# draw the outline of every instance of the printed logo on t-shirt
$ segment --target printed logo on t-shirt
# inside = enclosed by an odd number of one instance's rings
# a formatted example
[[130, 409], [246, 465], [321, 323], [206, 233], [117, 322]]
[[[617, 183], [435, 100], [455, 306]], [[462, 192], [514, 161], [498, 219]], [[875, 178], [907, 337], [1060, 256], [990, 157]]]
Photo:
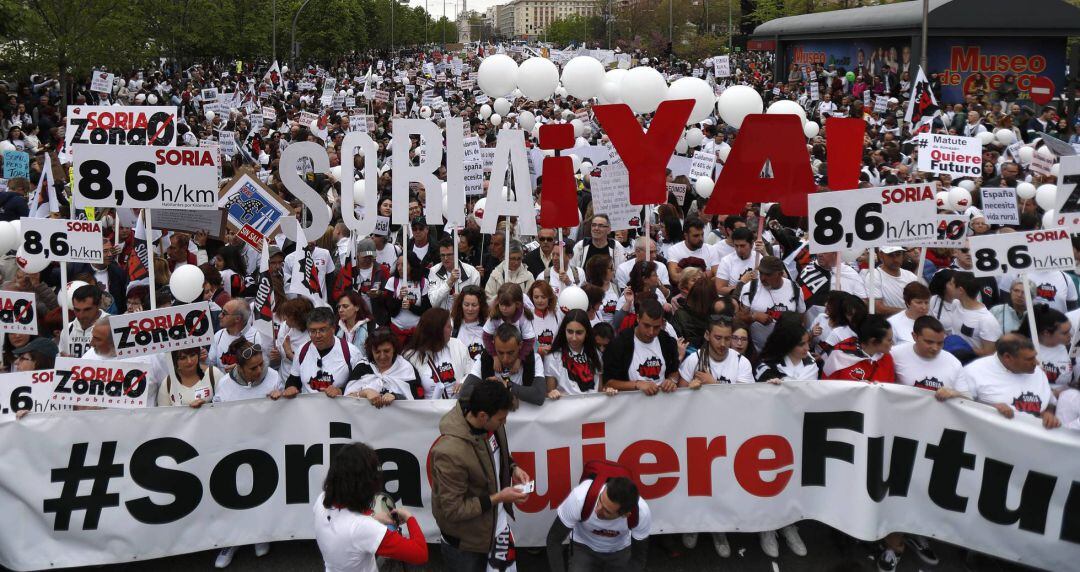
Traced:
[[379, 265], [380, 267], [387, 276], [389, 276], [391, 269], [389, 263], [384, 262], [380, 262]]
[[591, 529], [590, 532], [591, 534], [608, 538], [614, 538], [618, 536], [620, 532], [606, 529]]
[[439, 381], [445, 384], [456, 382], [455, 373], [452, 364], [446, 362], [442, 362], [436, 366]]
[[1038, 415], [1042, 412], [1042, 402], [1040, 397], [1036, 393], [1025, 391], [1013, 400], [1012, 406], [1016, 411]]
[[865, 379], [866, 375], [866, 371], [861, 367], [855, 367], [851, 369], [850, 368], [849, 373], [851, 378], [857, 380], [861, 380]]
[[1041, 366], [1050, 384], [1054, 384], [1060, 376], [1063, 370], [1063, 369], [1059, 364], [1048, 362], [1043, 362]]
[[982, 295], [985, 300], [992, 300], [994, 293], [994, 288], [988, 285], [985, 285], [982, 290]]
[[617, 306], [617, 301], [613, 299], [606, 301], [603, 307], [602, 311], [607, 314], [614, 314], [616, 310]]
[[554, 337], [553, 331], [549, 328], [542, 330], [537, 337], [538, 345], [544, 345], [549, 346], [553, 343]]
[[973, 337], [975, 331], [973, 327], [966, 324], [962, 324], [960, 330], [961, 335], [969, 337]]
[[308, 384], [311, 389], [315, 391], [322, 391], [333, 385], [334, 380], [332, 375], [328, 372], [319, 370], [314, 376], [309, 379]]
[[359, 282], [359, 283], [356, 289], [359, 293], [364, 294], [369, 294], [372, 289], [372, 284], [371, 280], [363, 280]]
[[637, 372], [640, 377], [657, 380], [662, 376], [662, 361], [657, 356], [651, 356], [639, 365]]
[[482, 343], [478, 342], [474, 342], [467, 347], [470, 357], [470, 358], [474, 359], [481, 354], [484, 349]]
[[931, 376], [915, 381], [913, 385], [914, 387], [924, 389], [935, 391], [943, 387], [944, 385], [941, 381], [936, 378]]
[[787, 306], [783, 304], [776, 304], [767, 310], [766, 313], [774, 320], [779, 320], [783, 312], [785, 312], [789, 310]]
[[1036, 287], [1035, 292], [1036, 296], [1048, 300], [1055, 300], [1057, 290], [1055, 285], [1043, 283], [1045, 284], [1040, 284]]

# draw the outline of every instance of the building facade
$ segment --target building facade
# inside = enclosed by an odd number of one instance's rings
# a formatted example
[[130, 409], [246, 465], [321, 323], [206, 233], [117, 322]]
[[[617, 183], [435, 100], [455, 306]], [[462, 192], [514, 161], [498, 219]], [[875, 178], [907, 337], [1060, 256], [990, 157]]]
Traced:
[[548, 25], [557, 20], [575, 15], [584, 16], [595, 16], [603, 14], [601, 0], [514, 0], [506, 4], [497, 6], [498, 29], [500, 36], [511, 39], [530, 40], [543, 40]]

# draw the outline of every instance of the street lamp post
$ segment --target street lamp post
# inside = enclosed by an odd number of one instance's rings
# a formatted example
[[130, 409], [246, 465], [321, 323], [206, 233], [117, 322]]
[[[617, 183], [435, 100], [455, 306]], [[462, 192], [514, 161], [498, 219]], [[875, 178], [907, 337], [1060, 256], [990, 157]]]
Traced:
[[923, 69], [927, 71], [927, 45], [929, 0], [923, 0], [922, 5], [921, 43], [920, 63]]
[[291, 54], [292, 66], [295, 70], [295, 59], [298, 54], [298, 48], [295, 39], [296, 29], [298, 18], [301, 12], [311, 0], [304, 0], [294, 15], [291, 30]]
[[277, 61], [276, 52], [277, 44], [276, 40], [277, 32], [277, 19], [276, 4], [276, 0], [273, 0], [272, 5], [273, 22], [272, 27], [273, 27], [272, 32], [272, 53], [273, 61], [276, 62]]

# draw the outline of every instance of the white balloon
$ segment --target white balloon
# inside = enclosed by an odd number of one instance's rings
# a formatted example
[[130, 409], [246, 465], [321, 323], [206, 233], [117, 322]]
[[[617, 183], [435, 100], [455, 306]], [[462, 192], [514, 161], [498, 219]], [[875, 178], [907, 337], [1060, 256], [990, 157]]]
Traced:
[[563, 289], [559, 294], [557, 303], [560, 309], [565, 313], [571, 310], [578, 309], [588, 311], [588, 295], [579, 287], [575, 285]]
[[851, 265], [855, 265], [860, 257], [864, 254], [865, 250], [846, 249], [841, 251], [841, 255], [845, 263]]
[[687, 153], [689, 147], [685, 137], [681, 137], [677, 140], [675, 149], [676, 153], [683, 154]]
[[949, 209], [949, 195], [948, 191], [938, 191], [935, 196], [936, 204], [937, 208], [942, 209]]
[[588, 174], [593, 170], [593, 165], [590, 161], [583, 160], [580, 165], [579, 172], [584, 175]]
[[964, 211], [971, 206], [971, 193], [966, 189], [962, 187], [954, 187], [948, 191], [949, 206], [952, 210], [959, 211]]
[[736, 128], [740, 128], [743, 121], [747, 115], [761, 113], [763, 109], [763, 101], [759, 93], [753, 87], [742, 85], [735, 85], [724, 90], [717, 100], [717, 111], [724, 122]]
[[17, 243], [16, 231], [10, 222], [4, 221], [0, 221], [0, 255], [5, 254], [16, 247]]
[[697, 147], [701, 145], [704, 139], [704, 134], [700, 128], [695, 127], [688, 130], [684, 136], [689, 147]]
[[40, 272], [46, 268], [49, 264], [49, 260], [40, 256], [32, 256], [27, 253], [21, 245], [16, 252], [16, 260], [17, 266], [27, 274], [35, 274]]
[[986, 146], [994, 142], [995, 138], [994, 133], [987, 131], [978, 134], [978, 138], [982, 146]]
[[79, 280], [69, 281], [66, 288], [66, 292], [68, 296], [69, 308], [74, 304], [73, 296], [75, 291], [84, 286], [88, 285], [88, 283], [84, 281]]
[[365, 202], [365, 188], [366, 184], [365, 180], [361, 179], [354, 182], [352, 191], [353, 195], [354, 206], [364, 206]]
[[213, 121], [216, 116], [215, 112], [211, 110], [207, 110], [204, 115], [207, 120], [209, 121]]
[[966, 190], [970, 193], [975, 190], [975, 184], [972, 180], [966, 179], [959, 182], [958, 186]]
[[[522, 97], [522, 93], [520, 89], [515, 89], [512, 93], [511, 91], [510, 97], [511, 101], [515, 101], [520, 98]], [[521, 73], [520, 70], [520, 65], [519, 67], [519, 78]]]
[[17, 149], [14, 144], [6, 140], [2, 140], [0, 143], [0, 151], [16, 151]]
[[341, 165], [336, 165], [338, 166], [331, 167], [328, 174], [329, 178], [333, 181], [336, 182], [340, 180], [341, 170]]
[[510, 57], [504, 54], [495, 54], [485, 58], [478, 67], [477, 76], [477, 84], [483, 92], [492, 97], [501, 97], [510, 93], [515, 89], [519, 70], [516, 62]]
[[1042, 220], [1042, 228], [1046, 229], [1051, 228], [1058, 226], [1056, 221], [1057, 213], [1053, 209], [1045, 211]]
[[483, 104], [480, 108], [479, 113], [480, 118], [485, 120], [489, 118], [492, 114], [492, 110], [491, 106], [487, 104]]
[[715, 103], [715, 95], [709, 84], [700, 78], [692, 77], [683, 77], [673, 82], [668, 89], [666, 100], [679, 100], [688, 99], [696, 101], [685, 125], [691, 125], [699, 123], [707, 118], [713, 111]]
[[731, 151], [731, 146], [725, 144], [717, 151], [718, 158], [721, 162], [726, 163]]
[[573, 172], [580, 172], [583, 160], [580, 156], [575, 154], [569, 155], [572, 160], [573, 164]]
[[147, 103], [150, 105], [155, 105], [158, 103], [158, 99], [156, 95], [154, 94], [150, 94], [147, 98]]
[[432, 115], [432, 109], [428, 106], [422, 106], [419, 111], [420, 117], [424, 119], [429, 119]]
[[494, 112], [502, 116], [506, 116], [510, 112], [511, 106], [510, 102], [506, 99], [501, 97], [496, 99], [493, 105]]
[[807, 121], [803, 126], [804, 135], [805, 135], [807, 139], [811, 139], [817, 136], [820, 132], [820, 126], [818, 123], [811, 121]]
[[1018, 153], [1020, 161], [1024, 163], [1029, 163], [1033, 160], [1035, 153], [1034, 149], [1029, 146], [1025, 146], [1020, 149]]
[[1035, 197], [1037, 189], [1034, 185], [1028, 182], [1021, 182], [1017, 184], [1016, 191], [1018, 198], [1026, 200]]
[[197, 265], [191, 264], [186, 264], [177, 268], [171, 275], [169, 285], [174, 298], [183, 303], [190, 303], [194, 301], [203, 294], [203, 285], [205, 281], [204, 273]]
[[1059, 177], [1060, 175], [1060, 163], [1057, 163], [1053, 164], [1050, 170], [1052, 176], [1055, 177]]
[[481, 198], [474, 203], [473, 211], [473, 215], [478, 221], [482, 221], [484, 217], [484, 211], [486, 204], [486, 197]]
[[662, 75], [656, 70], [650, 67], [639, 66], [629, 70], [622, 80], [620, 86], [623, 102], [627, 104], [635, 114], [645, 114], [654, 112], [662, 101], [666, 98], [668, 91], [668, 86]]
[[562, 111], [562, 117], [563, 119], [568, 121], [576, 117], [576, 116], [573, 111], [569, 109], [566, 109]]
[[574, 134], [575, 138], [583, 136], [584, 130], [584, 123], [579, 119], [575, 118], [570, 122], [574, 130]]
[[532, 57], [521, 64], [518, 69], [517, 84], [519, 89], [524, 97], [532, 101], [546, 100], [554, 94], [559, 84], [559, 72], [557, 66], [548, 59], [541, 57]]
[[492, 114], [490, 117], [490, 121], [492, 125], [496, 127], [500, 125], [502, 121], [502, 117], [498, 114]]
[[573, 58], [564, 66], [561, 78], [561, 82], [569, 95], [582, 100], [588, 99], [597, 95], [604, 77], [604, 68], [600, 61], [588, 56], [578, 56]]
[[568, 92], [567, 92], [566, 88], [561, 85], [555, 89], [555, 94], [557, 97], [564, 98], [568, 96]]
[[536, 123], [535, 115], [529, 111], [524, 111], [518, 115], [517, 121], [519, 126], [526, 131], [532, 131]]
[[1055, 156], [1053, 152], [1048, 147], [1044, 145], [1044, 146], [1038, 148], [1037, 153], [1041, 156], [1048, 159], [1053, 159]]
[[789, 100], [778, 100], [770, 105], [766, 112], [768, 114], [789, 114], [798, 116], [804, 129], [807, 121], [805, 110], [796, 102]]
[[617, 68], [606, 72], [598, 96], [601, 103], [612, 104], [622, 102], [621, 89], [621, 83], [622, 79], [629, 70]]
[[702, 198], [709, 198], [712, 194], [715, 183], [710, 177], [698, 177], [694, 184], [696, 194]]
[[1035, 200], [1038, 206], [1044, 210], [1054, 209], [1057, 198], [1057, 189], [1056, 185], [1050, 184], [1045, 184], [1040, 186], [1036, 189]]
[[1010, 145], [1016, 141], [1016, 137], [1014, 132], [1010, 129], [998, 129], [994, 134], [995, 139], [1001, 144], [1006, 146]]

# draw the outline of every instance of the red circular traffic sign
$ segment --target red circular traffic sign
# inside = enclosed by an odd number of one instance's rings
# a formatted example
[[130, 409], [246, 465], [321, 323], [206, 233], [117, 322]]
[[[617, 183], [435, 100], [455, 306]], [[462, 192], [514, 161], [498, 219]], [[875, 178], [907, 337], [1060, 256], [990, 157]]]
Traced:
[[1029, 91], [1030, 97], [1033, 102], [1038, 105], [1046, 105], [1054, 98], [1055, 86], [1053, 82], [1049, 77], [1043, 76], [1037, 76], [1031, 80]]

